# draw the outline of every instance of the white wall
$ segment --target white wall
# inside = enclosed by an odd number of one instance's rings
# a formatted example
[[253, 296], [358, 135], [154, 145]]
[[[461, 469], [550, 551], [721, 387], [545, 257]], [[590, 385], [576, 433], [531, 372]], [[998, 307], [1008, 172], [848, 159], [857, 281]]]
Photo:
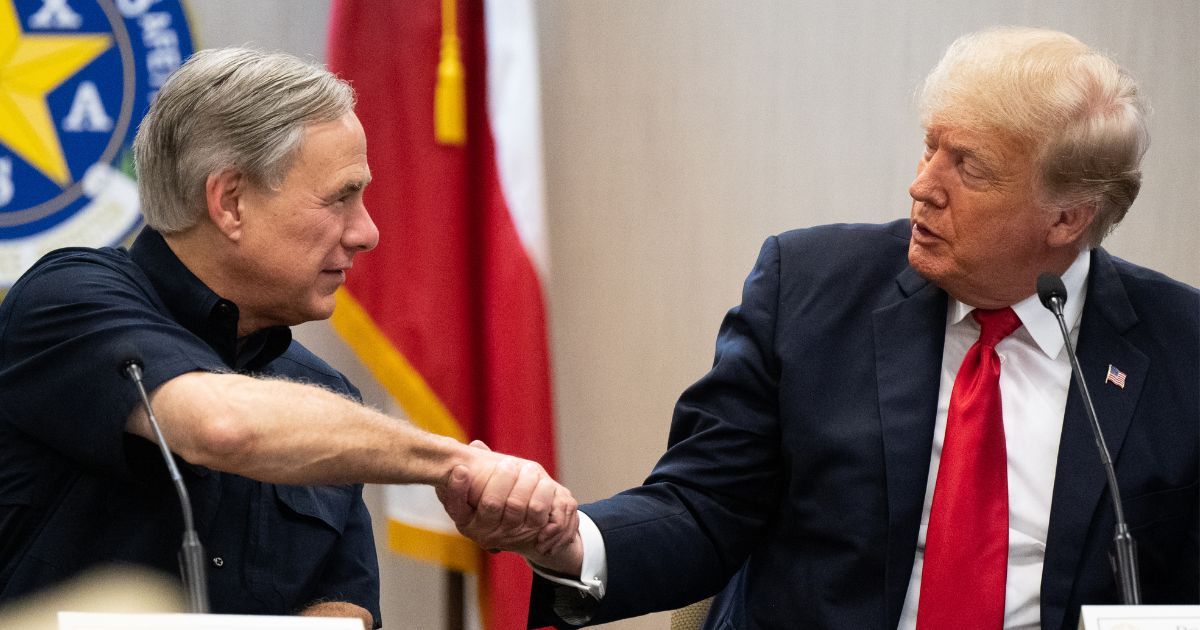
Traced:
[[[678, 392], [707, 369], [720, 316], [734, 304], [763, 237], [787, 228], [836, 221], [880, 221], [908, 215], [907, 189], [922, 142], [910, 93], [949, 42], [962, 33], [997, 24], [1041, 25], [1065, 30], [1113, 55], [1139, 78], [1154, 107], [1143, 194], [1107, 246], [1119, 255], [1200, 285], [1200, 170], [1200, 3], [1193, 0], [1118, 0], [889, 2], [860, 0], [541, 0], [537, 3], [542, 65], [551, 265], [549, 296], [562, 480], [583, 500], [600, 498], [640, 481], [665, 445], [670, 409]], [[321, 0], [191, 0], [193, 26], [203, 46], [251, 43], [322, 58], [329, 3]], [[384, 616], [388, 628], [440, 628], [441, 579], [437, 571], [384, 553]], [[381, 391], [322, 323], [303, 326], [298, 335], [350, 375], [376, 404], [386, 404]], [[629, 630], [667, 627], [664, 614], [611, 625]]]

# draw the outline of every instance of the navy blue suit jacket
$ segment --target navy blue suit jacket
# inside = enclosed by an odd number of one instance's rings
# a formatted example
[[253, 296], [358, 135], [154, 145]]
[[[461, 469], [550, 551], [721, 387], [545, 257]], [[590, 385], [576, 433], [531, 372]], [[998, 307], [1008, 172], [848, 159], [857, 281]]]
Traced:
[[[593, 611], [592, 623], [679, 607], [718, 592], [707, 628], [896, 628], [913, 564], [932, 445], [948, 295], [907, 266], [908, 221], [884, 225], [841, 225], [793, 231], [768, 239], [745, 285], [742, 301], [722, 322], [713, 369], [683, 394], [676, 407], [668, 449], [643, 486], [581, 508], [597, 523], [605, 540], [609, 568], [607, 595]], [[1094, 250], [1078, 345], [1079, 357], [1115, 462], [1126, 515], [1138, 543], [1145, 603], [1196, 602], [1200, 588], [1198, 461], [1200, 457], [1200, 295], [1195, 289]], [[1081, 604], [1119, 602], [1107, 555], [1114, 528], [1105, 479], [1078, 391], [1071, 384], [1057, 466], [1041, 590], [1042, 627], [1074, 629]], [[552, 586], [540, 579], [535, 582], [530, 623], [565, 625], [551, 612]], [[1103, 383], [1109, 363], [1128, 374], [1124, 389]]]

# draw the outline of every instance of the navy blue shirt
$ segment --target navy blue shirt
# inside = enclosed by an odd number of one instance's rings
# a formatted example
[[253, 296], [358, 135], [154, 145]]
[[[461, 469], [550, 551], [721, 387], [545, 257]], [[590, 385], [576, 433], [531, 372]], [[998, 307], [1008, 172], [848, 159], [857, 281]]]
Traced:
[[[130, 249], [63, 249], [46, 255], [15, 284], [0, 308], [0, 603], [104, 563], [132, 563], [178, 574], [177, 554], [182, 536], [181, 508], [155, 444], [124, 430], [129, 415], [140, 402], [135, 386], [118, 373], [122, 345], [131, 344], [143, 355], [146, 387], [150, 390], [179, 375], [197, 370], [279, 377], [316, 384], [358, 399], [360, 393], [347, 379], [294, 340], [288, 327], [267, 328], [241, 340], [237, 338], [238, 307], [214, 293], [187, 269], [157, 232], [146, 228]], [[236, 614], [292, 614], [317, 601], [344, 601], [367, 608], [379, 624], [377, 561], [369, 516], [361, 497], [361, 485], [295, 486], [266, 483], [189, 464], [177, 456], [194, 508], [197, 529], [206, 550], [212, 612]]]

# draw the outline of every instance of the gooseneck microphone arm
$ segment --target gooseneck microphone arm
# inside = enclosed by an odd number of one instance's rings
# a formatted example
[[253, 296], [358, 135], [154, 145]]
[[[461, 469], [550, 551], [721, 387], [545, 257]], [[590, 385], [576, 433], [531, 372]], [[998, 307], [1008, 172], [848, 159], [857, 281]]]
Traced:
[[125, 357], [118, 364], [119, 372], [134, 382], [138, 390], [157, 443], [180, 501], [184, 524], [183, 540], [179, 556], [181, 575], [187, 598], [189, 613], [209, 613], [206, 570], [203, 558], [204, 552], [194, 525], [193, 513], [189, 495], [179, 470], [159, 426], [142, 379], [142, 359], [132, 348], [123, 348]]
[[1116, 520], [1114, 539], [1114, 567], [1123, 605], [1138, 605], [1142, 602], [1136, 564], [1136, 544], [1130, 533], [1123, 511], [1116, 477], [1110, 454], [1103, 436], [1096, 412], [1074, 349], [1072, 345], [1063, 313], [1063, 306], [1066, 302], [1067, 292], [1064, 283], [1058, 275], [1046, 271], [1037, 278], [1037, 291], [1042, 304], [1055, 315], [1062, 334], [1076, 384], [1081, 393], [1107, 480]]

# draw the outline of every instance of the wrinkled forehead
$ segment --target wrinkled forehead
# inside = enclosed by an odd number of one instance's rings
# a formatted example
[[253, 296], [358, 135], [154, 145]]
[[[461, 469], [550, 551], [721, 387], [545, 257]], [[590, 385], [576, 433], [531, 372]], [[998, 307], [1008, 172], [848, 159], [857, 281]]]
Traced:
[[1019, 134], [997, 127], [992, 128], [956, 125], [950, 122], [935, 122], [925, 127], [925, 141], [927, 145], [952, 149], [961, 153], [974, 155], [994, 161], [1013, 160], [1029, 160], [1036, 155], [1039, 145], [1034, 141]]

